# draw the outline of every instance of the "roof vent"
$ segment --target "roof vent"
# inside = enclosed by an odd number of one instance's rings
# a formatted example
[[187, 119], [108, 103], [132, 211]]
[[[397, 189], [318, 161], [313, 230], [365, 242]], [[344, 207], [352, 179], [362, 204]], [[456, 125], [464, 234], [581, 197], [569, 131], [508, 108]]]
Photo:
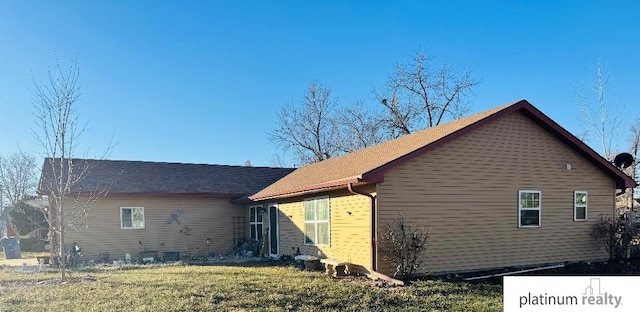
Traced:
[[244, 166], [251, 167], [252, 165], [252, 164], [251, 160], [247, 160], [244, 165]]

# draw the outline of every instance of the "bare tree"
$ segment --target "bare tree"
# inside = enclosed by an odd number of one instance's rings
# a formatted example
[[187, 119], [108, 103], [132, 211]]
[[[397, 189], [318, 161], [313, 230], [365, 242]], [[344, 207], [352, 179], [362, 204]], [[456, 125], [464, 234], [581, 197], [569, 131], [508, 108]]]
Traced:
[[432, 66], [432, 60], [422, 52], [417, 52], [409, 65], [398, 64], [395, 73], [388, 79], [386, 90], [375, 93], [382, 106], [372, 110], [359, 101], [348, 107], [339, 107], [329, 88], [315, 81], [310, 84], [301, 105], [287, 104], [278, 113], [278, 125], [271, 133], [271, 140], [288, 150], [293, 150], [299, 166], [316, 162], [364, 148], [419, 130], [437, 125], [451, 118], [458, 118], [466, 114], [469, 108], [466, 100], [472, 89], [481, 82], [473, 77], [470, 69], [459, 72], [444, 63], [438, 67]]
[[3, 199], [3, 206], [6, 202], [10, 207], [14, 207], [27, 196], [35, 194], [37, 183], [37, 169], [36, 160], [34, 156], [25, 153], [21, 151], [9, 155], [4, 157], [0, 157], [0, 190], [2, 193], [0, 195]]
[[[81, 95], [78, 83], [79, 73], [79, 68], [77, 60], [73, 60], [68, 71], [62, 71], [58, 62], [55, 72], [48, 70], [48, 81], [33, 82], [35, 86], [34, 97], [34, 107], [36, 122], [36, 127], [32, 131], [33, 136], [42, 148], [46, 156], [39, 188], [40, 193], [47, 196], [49, 201], [49, 210], [47, 214], [54, 255], [59, 257], [59, 262], [61, 269], [61, 279], [65, 281], [65, 230], [78, 228], [89, 216], [89, 209], [98, 197], [105, 196], [108, 189], [108, 183], [97, 185], [95, 189], [89, 190], [75, 190], [72, 186], [84, 179], [95, 162], [73, 159], [80, 136], [87, 131], [86, 124], [79, 124], [79, 119], [76, 107]], [[73, 188], [76, 192], [74, 197], [70, 194]], [[109, 144], [106, 154], [113, 145]]]
[[621, 126], [621, 118], [622, 108], [614, 103], [607, 101], [605, 97], [609, 80], [609, 75], [603, 71], [601, 64], [598, 62], [597, 66], [595, 83], [590, 87], [586, 87], [584, 82], [577, 86], [576, 91], [576, 102], [580, 113], [579, 118], [586, 138], [591, 138], [598, 142], [603, 157], [608, 160], [612, 160], [614, 156], [614, 148], [612, 145], [612, 141]]
[[637, 118], [635, 124], [631, 128], [631, 136], [630, 153], [634, 156], [634, 161], [632, 165], [632, 173], [631, 177], [635, 179], [638, 175], [638, 165], [637, 167], [640, 148], [640, 117]]
[[[638, 165], [638, 158], [640, 155], [640, 116], [631, 128], [631, 135], [629, 152], [633, 157], [633, 161], [631, 165], [626, 173], [636, 181], [639, 175], [640, 168]], [[627, 194], [629, 201], [634, 201], [634, 194]], [[638, 188], [635, 189], [636, 195], [640, 195]], [[632, 208], [635, 205], [631, 205]], [[640, 208], [639, 206], [635, 208]]]
[[446, 63], [434, 64], [433, 58], [428, 56], [424, 51], [419, 50], [414, 55], [410, 63], [406, 64], [398, 63], [393, 74], [388, 78], [385, 90], [381, 92], [375, 92], [376, 96], [386, 111], [380, 118], [389, 135], [393, 138], [426, 128], [436, 126], [445, 121], [459, 118], [468, 113], [469, 109], [467, 98], [471, 93], [473, 88], [481, 82], [473, 77], [471, 69], [465, 69], [461, 71], [456, 70]]
[[334, 141], [338, 133], [338, 127], [336, 123], [336, 99], [331, 97], [331, 90], [326, 86], [314, 80], [309, 85], [301, 105], [295, 105], [290, 102], [279, 111], [277, 127], [270, 134], [271, 140], [288, 150], [292, 150], [300, 165], [321, 161], [336, 156], [339, 152]]
[[353, 106], [345, 108], [339, 112], [336, 119], [339, 129], [339, 137], [334, 140], [334, 144], [340, 153], [348, 153], [374, 145], [383, 142], [389, 138], [385, 135], [382, 126], [382, 122], [379, 117], [380, 112], [370, 110], [361, 102], [357, 102]]

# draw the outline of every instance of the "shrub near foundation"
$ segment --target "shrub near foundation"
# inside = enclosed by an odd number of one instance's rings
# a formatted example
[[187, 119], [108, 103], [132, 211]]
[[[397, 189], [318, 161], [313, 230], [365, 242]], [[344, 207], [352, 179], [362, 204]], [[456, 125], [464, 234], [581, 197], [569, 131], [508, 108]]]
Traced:
[[632, 222], [624, 213], [615, 218], [611, 218], [610, 216], [601, 216], [601, 217], [598, 223], [594, 224], [592, 231], [592, 236], [596, 239], [602, 242], [603, 245], [610, 254], [610, 260], [619, 261], [625, 260], [627, 257], [627, 252], [632, 242], [640, 237], [640, 227]]
[[427, 230], [426, 226], [422, 224], [410, 224], [403, 215], [400, 215], [392, 221], [386, 224], [380, 234], [383, 245], [382, 250], [384, 259], [390, 263], [397, 269], [392, 276], [407, 281], [413, 278], [416, 271], [426, 261], [427, 251], [427, 244], [430, 230]]

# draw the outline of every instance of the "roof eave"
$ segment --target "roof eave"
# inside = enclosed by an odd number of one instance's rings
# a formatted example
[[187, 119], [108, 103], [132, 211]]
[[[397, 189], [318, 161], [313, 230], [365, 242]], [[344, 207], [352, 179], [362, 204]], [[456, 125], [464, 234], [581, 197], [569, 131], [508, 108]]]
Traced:
[[325, 191], [336, 188], [345, 187], [350, 183], [358, 183], [363, 180], [359, 177], [350, 178], [326, 182], [316, 184], [297, 188], [274, 192], [262, 194], [258, 193], [248, 197], [250, 200], [255, 201], [267, 200], [271, 199], [282, 198], [297, 196], [310, 193], [316, 193], [321, 191]]
[[[113, 197], [117, 196], [128, 197], [191, 197], [214, 198], [238, 198], [247, 195], [242, 193], [226, 193], [204, 192], [186, 192], [182, 193], [178, 192], [113, 192], [109, 191], [103, 197]], [[82, 196], [82, 192], [76, 192], [69, 192], [67, 195]], [[91, 192], [86, 192], [87, 195]]]

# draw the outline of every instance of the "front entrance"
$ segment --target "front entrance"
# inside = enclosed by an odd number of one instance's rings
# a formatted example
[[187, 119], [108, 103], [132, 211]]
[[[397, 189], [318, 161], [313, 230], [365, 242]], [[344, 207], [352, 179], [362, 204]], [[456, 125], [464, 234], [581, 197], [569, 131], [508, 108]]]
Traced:
[[278, 209], [277, 204], [269, 204], [269, 243], [270, 253], [269, 251], [271, 257], [279, 257], [279, 250], [278, 217]]

